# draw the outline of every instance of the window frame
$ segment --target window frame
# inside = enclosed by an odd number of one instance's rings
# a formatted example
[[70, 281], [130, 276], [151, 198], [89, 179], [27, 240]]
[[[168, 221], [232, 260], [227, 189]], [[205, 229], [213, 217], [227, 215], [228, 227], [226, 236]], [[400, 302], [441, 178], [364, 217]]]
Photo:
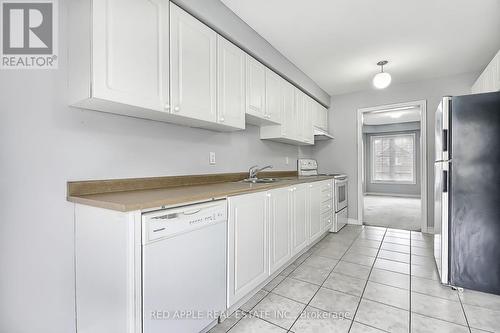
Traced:
[[[370, 183], [375, 184], [381, 184], [404, 185], [417, 185], [417, 151], [416, 132], [411, 132], [409, 133], [387, 134], [370, 134], [370, 160], [371, 168], [370, 166], [371, 172]], [[411, 136], [413, 141], [413, 178], [411, 181], [399, 180], [375, 180], [375, 166], [374, 143], [374, 139], [383, 138], [397, 137], [398, 136]]]

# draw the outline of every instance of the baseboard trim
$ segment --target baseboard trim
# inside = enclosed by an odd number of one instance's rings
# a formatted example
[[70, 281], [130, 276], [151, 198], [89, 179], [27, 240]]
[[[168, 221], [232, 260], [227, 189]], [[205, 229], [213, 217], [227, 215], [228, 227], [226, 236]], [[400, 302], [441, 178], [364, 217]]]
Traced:
[[369, 195], [378, 196], [386, 196], [397, 197], [416, 198], [421, 198], [421, 196], [419, 195], [404, 194], [392, 193], [385, 193], [371, 192], [368, 192], [364, 193], [364, 196], [371, 196]]
[[361, 223], [356, 219], [352, 218], [348, 218], [347, 224], [360, 225], [362, 225], [362, 223]]

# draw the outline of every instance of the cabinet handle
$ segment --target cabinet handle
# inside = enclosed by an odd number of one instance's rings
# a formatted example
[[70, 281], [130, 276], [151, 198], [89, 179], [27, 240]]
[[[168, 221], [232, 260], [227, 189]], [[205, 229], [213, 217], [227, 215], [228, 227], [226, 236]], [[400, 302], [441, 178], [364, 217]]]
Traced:
[[168, 111], [168, 109], [169, 111], [171, 107], [170, 104], [165, 104], [164, 107], [164, 109]]
[[220, 122], [224, 122], [225, 120], [225, 118], [224, 117], [220, 117]]
[[180, 107], [179, 106], [175, 106], [174, 108], [174, 112], [179, 112], [180, 111]]

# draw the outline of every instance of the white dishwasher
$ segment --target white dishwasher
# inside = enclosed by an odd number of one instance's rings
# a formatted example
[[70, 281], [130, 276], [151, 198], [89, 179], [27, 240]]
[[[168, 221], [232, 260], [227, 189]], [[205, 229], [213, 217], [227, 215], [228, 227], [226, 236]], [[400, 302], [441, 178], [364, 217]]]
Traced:
[[221, 311], [226, 311], [226, 248], [227, 206], [226, 199], [207, 203], [186, 206], [143, 214], [142, 261], [143, 333], [199, 332], [216, 320]]

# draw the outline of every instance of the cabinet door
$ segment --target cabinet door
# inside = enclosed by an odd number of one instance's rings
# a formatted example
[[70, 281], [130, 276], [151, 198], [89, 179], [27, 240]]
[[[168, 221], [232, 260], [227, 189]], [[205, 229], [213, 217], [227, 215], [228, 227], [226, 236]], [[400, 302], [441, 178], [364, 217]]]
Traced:
[[174, 4], [171, 4], [171, 17], [170, 41], [171, 57], [170, 61], [171, 71], [171, 85], [172, 113], [194, 119], [215, 122], [216, 118], [216, 33], [207, 26]]
[[262, 118], [266, 118], [267, 114], [265, 110], [265, 68], [262, 64], [251, 57], [252, 56], [247, 55], [246, 68], [246, 112], [254, 116]]
[[290, 201], [290, 191], [286, 188], [273, 190], [268, 192], [269, 207], [268, 212], [269, 216], [268, 220], [269, 222], [270, 249], [269, 258], [270, 274], [272, 274], [286, 263], [291, 257], [291, 240]]
[[324, 106], [320, 106], [320, 109], [322, 113], [322, 122], [323, 126], [322, 128], [327, 131], [329, 130], [328, 119], [328, 109], [323, 107]]
[[323, 106], [316, 102], [314, 102], [315, 118], [313, 122], [313, 125], [322, 129], [328, 131], [328, 118], [327, 109], [323, 107]]
[[322, 118], [320, 105], [317, 103], [316, 103], [313, 114], [312, 122], [313, 126], [322, 128]]
[[169, 105], [168, 80], [168, 72], [169, 50], [168, 39], [169, 27], [168, 2], [159, 0], [108, 0], [106, 1], [94, 1], [92, 8], [93, 21], [92, 40], [92, 62], [93, 74], [92, 93], [93, 97], [147, 109], [162, 111]]
[[289, 83], [285, 81], [283, 88], [284, 101], [282, 121], [282, 135], [287, 138], [292, 139], [297, 139], [297, 131], [298, 117], [296, 105], [295, 100], [295, 88]]
[[292, 256], [296, 254], [306, 247], [308, 243], [308, 232], [307, 227], [308, 221], [307, 198], [307, 185], [298, 185], [292, 189], [293, 197], [292, 211], [293, 217], [292, 221], [293, 229]]
[[305, 136], [303, 132], [303, 123], [305, 110], [304, 99], [305, 96], [302, 92], [295, 88], [295, 113], [296, 111], [295, 126], [297, 131], [296, 134], [296, 138], [300, 141], [305, 141]]
[[304, 102], [303, 115], [301, 123], [302, 127], [303, 141], [310, 144], [314, 144], [314, 133], [312, 121], [313, 114], [315, 111], [315, 101], [310, 97], [303, 94]]
[[322, 194], [322, 190], [321, 183], [315, 183], [309, 185], [309, 219], [309, 243], [314, 241], [321, 235], [323, 231], [321, 223], [321, 212]]
[[235, 45], [220, 36], [217, 36], [218, 50], [217, 59], [218, 57], [218, 66], [217, 70], [218, 76], [217, 84], [218, 104], [218, 122], [233, 127], [243, 129], [245, 128], [245, 53]]
[[228, 225], [228, 307], [232, 305], [263, 282], [269, 276], [268, 253], [268, 243], [266, 212], [266, 202], [267, 196], [265, 192], [259, 192], [251, 194], [233, 197], [228, 198], [229, 212]]
[[277, 123], [281, 123], [282, 116], [284, 107], [284, 81], [281, 77], [270, 70], [266, 68], [266, 92], [265, 96], [266, 100], [265, 108], [266, 112], [266, 117], [270, 120]]

